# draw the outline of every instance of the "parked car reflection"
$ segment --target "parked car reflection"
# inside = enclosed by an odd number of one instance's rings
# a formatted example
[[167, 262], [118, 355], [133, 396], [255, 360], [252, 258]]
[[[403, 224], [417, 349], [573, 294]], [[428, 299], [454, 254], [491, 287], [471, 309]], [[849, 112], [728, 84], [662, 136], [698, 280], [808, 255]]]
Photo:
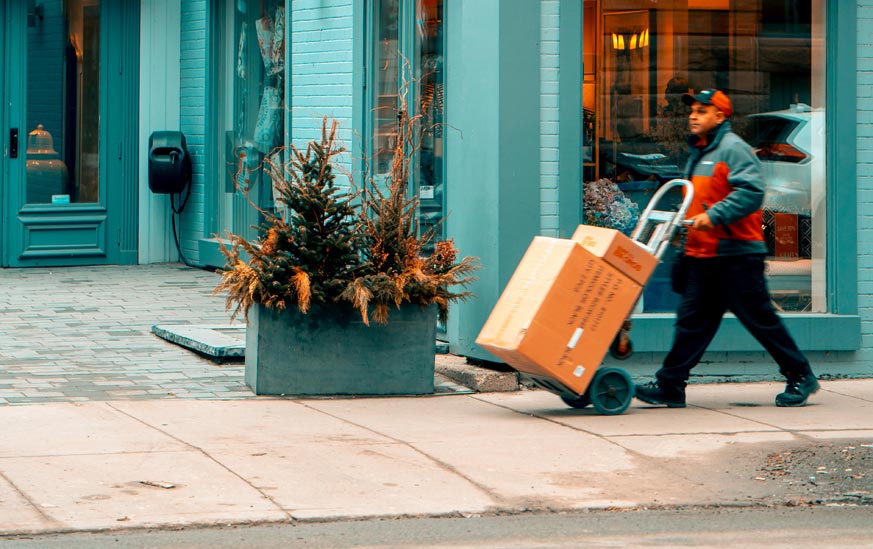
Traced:
[[753, 133], [750, 143], [761, 162], [762, 175], [766, 184], [766, 192], [763, 206], [765, 236], [771, 258], [768, 262], [769, 284], [775, 300], [784, 310], [805, 310], [810, 303], [812, 259], [813, 254], [812, 223], [813, 212], [821, 205], [823, 193], [816, 185], [824, 182], [824, 156], [822, 152], [824, 125], [824, 111], [801, 104], [793, 104], [789, 109], [756, 114], [748, 117]]

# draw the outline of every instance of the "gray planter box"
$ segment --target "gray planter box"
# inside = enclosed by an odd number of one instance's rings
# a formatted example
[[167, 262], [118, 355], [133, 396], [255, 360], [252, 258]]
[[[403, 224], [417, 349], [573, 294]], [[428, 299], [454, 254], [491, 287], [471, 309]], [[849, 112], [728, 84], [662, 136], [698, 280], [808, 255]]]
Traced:
[[376, 395], [431, 394], [434, 388], [435, 338], [437, 309], [435, 305], [424, 309], [416, 305], [406, 305], [391, 310], [388, 325], [372, 323], [368, 327], [363, 323], [358, 312], [346, 303], [312, 308], [305, 316], [295, 309], [277, 313], [258, 305], [249, 311], [246, 339], [245, 382], [257, 395]]

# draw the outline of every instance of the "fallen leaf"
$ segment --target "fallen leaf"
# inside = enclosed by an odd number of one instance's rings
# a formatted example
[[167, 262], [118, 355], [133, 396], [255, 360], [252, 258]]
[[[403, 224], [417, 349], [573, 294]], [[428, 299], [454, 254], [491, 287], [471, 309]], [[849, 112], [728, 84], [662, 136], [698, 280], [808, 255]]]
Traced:
[[175, 484], [162, 482], [144, 481], [140, 481], [139, 480], [140, 484], [166, 489], [170, 489], [175, 488]]

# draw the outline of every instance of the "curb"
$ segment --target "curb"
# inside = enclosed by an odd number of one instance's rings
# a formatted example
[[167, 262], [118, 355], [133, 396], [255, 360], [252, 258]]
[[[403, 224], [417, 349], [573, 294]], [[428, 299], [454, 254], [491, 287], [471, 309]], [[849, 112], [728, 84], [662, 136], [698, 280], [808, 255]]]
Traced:
[[520, 389], [518, 372], [501, 372], [468, 364], [465, 357], [446, 354], [436, 356], [435, 371], [459, 384], [479, 392], [505, 392], [516, 391]]

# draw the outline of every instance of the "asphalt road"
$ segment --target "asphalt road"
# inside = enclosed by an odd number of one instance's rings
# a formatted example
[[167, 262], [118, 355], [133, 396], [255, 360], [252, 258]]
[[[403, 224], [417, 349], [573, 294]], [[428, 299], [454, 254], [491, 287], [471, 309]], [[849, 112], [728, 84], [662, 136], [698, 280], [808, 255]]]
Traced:
[[566, 513], [434, 518], [380, 519], [323, 523], [276, 524], [167, 531], [145, 530], [108, 533], [82, 533], [21, 538], [0, 538], [0, 546], [28, 548], [118, 548], [151, 547], [219, 548], [223, 547], [282, 548], [499, 548], [512, 549], [602, 547], [792, 547], [873, 547], [873, 506], [813, 506], [806, 507], [704, 508]]

